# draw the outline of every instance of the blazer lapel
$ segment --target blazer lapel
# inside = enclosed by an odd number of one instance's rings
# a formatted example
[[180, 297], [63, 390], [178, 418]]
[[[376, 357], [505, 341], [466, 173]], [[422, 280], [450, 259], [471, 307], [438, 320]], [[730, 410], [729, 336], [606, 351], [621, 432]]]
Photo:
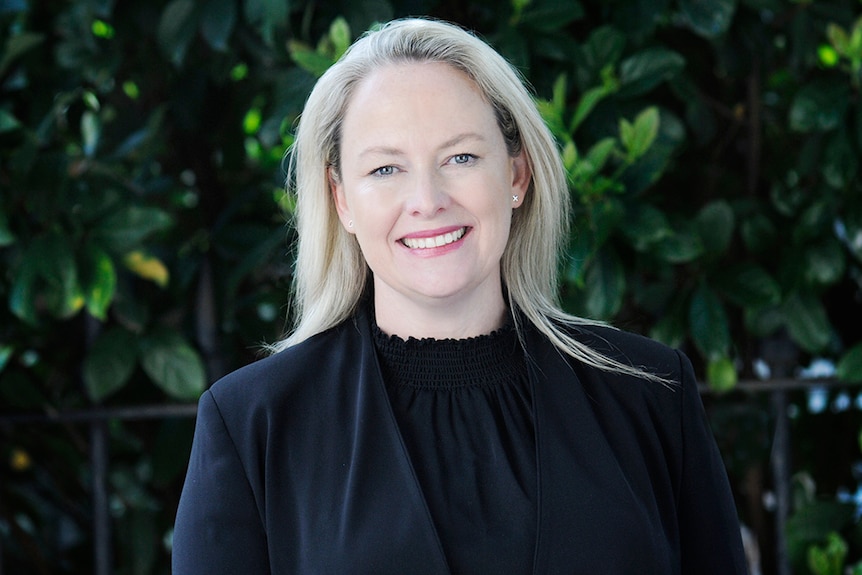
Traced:
[[359, 376], [356, 382], [356, 408], [351, 450], [351, 467], [349, 483], [351, 509], [344, 509], [344, 518], [350, 528], [342, 532], [349, 534], [354, 544], [359, 541], [370, 548], [363, 555], [376, 554], [372, 547], [383, 552], [374, 568], [373, 573], [411, 573], [440, 575], [449, 571], [443, 550], [389, 402], [373, 342], [368, 311], [358, 313], [356, 326], [360, 350], [357, 360]]

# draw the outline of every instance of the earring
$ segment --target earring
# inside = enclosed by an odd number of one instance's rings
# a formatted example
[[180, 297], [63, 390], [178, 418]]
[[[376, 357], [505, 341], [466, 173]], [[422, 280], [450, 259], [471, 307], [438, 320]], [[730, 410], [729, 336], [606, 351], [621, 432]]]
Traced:
[[353, 228], [354, 224], [353, 220], [349, 220], [348, 222], [348, 226], [349, 228]]
[[512, 198], [512, 202], [518, 202], [519, 198], [519, 196], [517, 195], [513, 195]]

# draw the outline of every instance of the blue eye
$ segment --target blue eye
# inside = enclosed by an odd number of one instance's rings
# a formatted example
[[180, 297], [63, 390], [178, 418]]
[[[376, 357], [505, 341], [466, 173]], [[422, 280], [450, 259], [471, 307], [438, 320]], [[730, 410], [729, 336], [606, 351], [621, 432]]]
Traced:
[[395, 173], [395, 166], [383, 166], [372, 171], [372, 175], [379, 176], [387, 176], [391, 175]]
[[467, 164], [475, 160], [477, 158], [473, 154], [469, 154], [465, 153], [466, 154], [458, 154], [452, 157], [451, 161], [456, 164]]

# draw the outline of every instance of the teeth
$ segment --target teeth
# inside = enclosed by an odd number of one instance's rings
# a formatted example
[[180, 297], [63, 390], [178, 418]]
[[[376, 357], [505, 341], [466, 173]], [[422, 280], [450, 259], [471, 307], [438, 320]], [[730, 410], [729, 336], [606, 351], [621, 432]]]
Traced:
[[423, 249], [443, 246], [454, 242], [462, 238], [466, 231], [466, 227], [453, 232], [433, 237], [427, 238], [406, 238], [402, 239], [402, 243], [407, 247], [413, 249]]

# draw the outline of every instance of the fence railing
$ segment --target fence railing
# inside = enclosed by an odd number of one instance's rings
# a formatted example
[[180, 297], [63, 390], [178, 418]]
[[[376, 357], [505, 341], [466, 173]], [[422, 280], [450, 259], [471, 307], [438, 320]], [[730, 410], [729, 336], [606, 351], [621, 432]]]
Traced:
[[[94, 575], [109, 575], [114, 572], [112, 522], [109, 502], [110, 498], [109, 480], [110, 458], [107, 423], [112, 420], [129, 421], [195, 417], [197, 405], [193, 404], [166, 404], [119, 407], [97, 407], [66, 411], [48, 411], [37, 413], [0, 413], [0, 424], [22, 427], [33, 425], [67, 424], [71, 423], [87, 425], [89, 433], [89, 449], [88, 456], [91, 473], [91, 501], [93, 517], [93, 553]], [[739, 381], [734, 392], [755, 395], [767, 394], [774, 421], [770, 462], [775, 500], [775, 562], [777, 575], [791, 575], [788, 561], [786, 540], [783, 527], [791, 512], [791, 437], [788, 410], [788, 396], [789, 392], [819, 388], [846, 388], [852, 386], [830, 379], [787, 379]], [[701, 392], [705, 397], [714, 394], [706, 385], [700, 385]], [[0, 548], [0, 575], [4, 574], [2, 548]]]

